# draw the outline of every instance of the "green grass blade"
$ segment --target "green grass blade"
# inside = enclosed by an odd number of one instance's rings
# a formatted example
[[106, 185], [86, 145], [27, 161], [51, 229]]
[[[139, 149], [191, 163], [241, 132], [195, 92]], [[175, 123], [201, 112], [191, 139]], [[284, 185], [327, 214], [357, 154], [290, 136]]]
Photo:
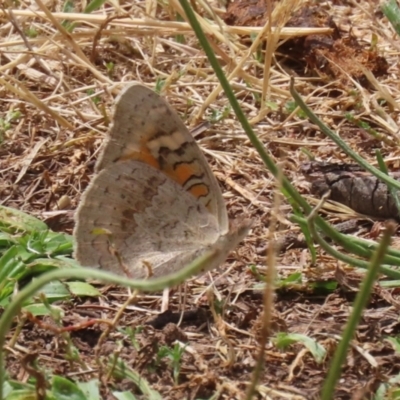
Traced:
[[397, 4], [396, 0], [389, 0], [381, 6], [382, 11], [386, 17], [392, 25], [396, 32], [399, 37], [400, 35], [400, 10]]
[[388, 223], [379, 246], [372, 258], [367, 272], [361, 286], [354, 303], [352, 312], [345, 329], [341, 340], [335, 353], [328, 374], [328, 376], [324, 383], [321, 400], [329, 400], [333, 398], [335, 386], [340, 377], [342, 364], [344, 363], [351, 339], [354, 337], [355, 331], [360, 321], [363, 309], [366, 307], [370, 294], [379, 271], [379, 269], [386, 251], [390, 243], [392, 237], [396, 230], [395, 223]]

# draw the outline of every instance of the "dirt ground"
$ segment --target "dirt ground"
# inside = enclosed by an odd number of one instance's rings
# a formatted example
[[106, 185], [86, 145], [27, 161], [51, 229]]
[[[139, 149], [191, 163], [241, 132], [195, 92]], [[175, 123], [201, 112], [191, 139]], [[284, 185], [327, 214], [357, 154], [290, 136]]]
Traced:
[[[157, 315], [165, 307], [161, 293], [140, 297], [134, 305], [129, 305], [99, 351], [101, 357], [117, 355], [140, 374], [163, 399], [243, 399], [254, 369], [262, 325], [263, 293], [260, 276], [266, 275], [266, 255], [276, 184], [240, 126], [223, 92], [208, 102], [208, 96], [218, 87], [218, 81], [189, 25], [179, 15], [180, 6], [178, 2], [134, 1], [115, 6], [108, 2], [100, 10], [84, 14], [79, 2], [67, 14], [61, 1], [25, 4], [13, 9], [0, 9], [0, 94], [1, 139], [0, 188], [2, 204], [35, 215], [57, 231], [72, 233], [73, 213], [91, 177], [98, 151], [109, 126], [114, 98], [129, 81], [138, 81], [162, 92], [191, 130], [206, 120], [211, 126], [196, 136], [222, 188], [230, 217], [249, 217], [255, 222], [250, 234], [219, 269], [190, 280], [184, 289], [171, 289], [167, 313]], [[309, 184], [299, 169], [310, 153], [322, 161], [349, 162], [345, 155], [296, 109], [289, 91], [290, 76], [295, 76], [296, 88], [316, 114], [358, 153], [375, 164], [375, 151], [379, 148], [391, 172], [399, 169], [399, 41], [375, 1], [332, 1], [321, 2], [291, 1], [273, 5], [273, 21], [278, 30], [267, 49], [264, 41], [249, 55], [248, 50], [267, 19], [268, 7], [263, 1], [229, 3], [227, 7], [210, 1], [212, 12], [201, 2], [193, 2], [211, 43], [245, 113], [266, 149], [300, 193], [310, 199]], [[318, 250], [317, 266], [312, 266], [310, 254], [304, 243], [283, 247], [276, 258], [276, 275], [282, 280], [298, 271], [302, 279], [275, 291], [270, 338], [265, 349], [265, 367], [259, 383], [258, 398], [283, 399], [318, 399], [331, 359], [350, 312], [363, 274]], [[400, 357], [386, 337], [400, 335], [398, 289], [382, 289], [377, 284], [351, 347], [334, 399], [371, 399], [379, 386], [400, 373]], [[26, 322], [6, 360], [9, 376], [23, 381], [29, 379], [25, 356], [38, 353], [37, 363], [48, 372], [81, 380], [100, 379], [102, 398], [112, 399], [111, 388], [136, 391], [138, 386], [126, 379], [108, 379], [95, 360], [95, 345], [108, 323], [101, 322], [72, 331], [69, 336], [80, 353], [79, 361], [69, 359], [66, 336], [49, 329], [51, 319]], [[103, 294], [99, 299], [77, 298], [58, 304], [64, 311], [63, 326], [79, 325], [88, 320], [112, 321], [129, 295], [127, 289], [97, 285]], [[273, 339], [280, 332], [309, 335], [328, 351], [324, 360], [318, 363], [301, 342], [280, 350]], [[283, 198], [277, 214], [276, 239], [300, 235], [300, 228], [289, 220], [292, 209]], [[157, 359], [161, 346], [174, 346], [177, 340], [185, 345], [178, 377], [169, 358]], [[382, 226], [364, 218], [353, 234], [374, 240]], [[321, 213], [334, 224], [357, 217], [355, 213], [332, 207]], [[338, 282], [335, 290], [317, 290], [315, 283]], [[261, 106], [263, 84], [267, 78], [266, 106]], [[125, 330], [141, 328], [132, 336]], [[381, 136], [371, 137], [371, 129]]]

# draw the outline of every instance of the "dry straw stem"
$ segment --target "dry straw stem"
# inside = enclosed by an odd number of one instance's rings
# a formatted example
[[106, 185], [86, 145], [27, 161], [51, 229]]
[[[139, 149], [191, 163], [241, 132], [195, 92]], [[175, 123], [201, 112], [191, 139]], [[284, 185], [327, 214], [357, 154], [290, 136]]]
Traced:
[[369, 81], [378, 92], [379, 95], [384, 99], [395, 109], [396, 109], [400, 110], [400, 105], [393, 97], [388, 90], [388, 89], [381, 85], [377, 79], [375, 77], [372, 72], [368, 70], [364, 67], [360, 65], [360, 68], [362, 68], [365, 75]]
[[[372, 87], [374, 87], [377, 92], [372, 94], [364, 88], [352, 77], [347, 72], [331, 59], [325, 57], [327, 61], [332, 64], [343, 73], [343, 75], [348, 77], [349, 81], [352, 81], [354, 85], [359, 91], [362, 96], [363, 104], [366, 110], [366, 114], [370, 114], [370, 117], [373, 121], [384, 129], [386, 133], [379, 139], [392, 146], [399, 142], [400, 138], [399, 130], [397, 125], [389, 115], [379, 105], [376, 100], [378, 98], [383, 99], [394, 109], [400, 110], [400, 103], [396, 101], [392, 94], [390, 93], [389, 89], [379, 82], [371, 71], [366, 68], [359, 62], [355, 62], [360, 70], [361, 70], [370, 83]], [[370, 103], [374, 108], [377, 115], [373, 113], [370, 107]]]
[[[103, 15], [50, 12], [42, 2], [38, 0], [36, 4], [42, 11], [20, 10], [1, 10], [0, 15], [6, 15], [11, 20], [20, 17], [25, 19], [32, 18], [50, 22], [56, 29], [50, 37], [28, 38], [24, 37], [20, 40], [11, 39], [0, 44], [0, 48], [12, 47], [17, 49], [20, 45], [35, 46], [40, 46], [34, 55], [43, 65], [46, 70], [47, 64], [42, 59], [52, 53], [52, 47], [56, 46], [65, 56], [82, 68], [89, 70], [100, 83], [105, 84], [109, 87], [109, 91], [115, 94], [120, 90], [119, 85], [114, 86], [112, 80], [99, 71], [86, 56], [82, 48], [89, 45], [96, 33], [101, 32], [101, 42], [116, 36], [158, 35], [193, 34], [187, 22], [162, 21], [148, 17], [140, 18], [132, 18]], [[265, 36], [266, 28], [235, 27], [227, 26], [211, 8], [206, 10], [215, 17], [216, 22], [212, 22], [198, 16], [200, 22], [214, 48], [228, 65], [236, 67], [230, 75], [230, 81], [234, 81], [235, 77], [240, 77], [252, 85], [252, 90], [256, 92], [262, 90], [265, 98], [266, 82], [262, 79], [257, 78], [243, 68], [254, 50]], [[31, 68], [23, 67], [28, 57], [22, 53], [1, 68], [2, 72], [16, 66], [27, 74], [36, 75], [51, 86], [63, 85], [65, 93], [70, 92], [63, 79], [54, 74], [47, 76]], [[314, 33], [328, 33], [331, 29], [287, 28], [280, 29], [268, 28], [268, 32], [275, 37], [274, 45], [277, 40]], [[71, 125], [60, 115], [55, 115], [45, 102], [38, 99], [29, 100], [29, 95], [25, 94], [22, 98], [36, 105], [39, 109], [52, 115], [61, 125], [71, 129]], [[258, 33], [258, 37], [245, 57], [241, 56], [244, 48], [237, 35], [249, 35], [253, 33]], [[215, 101], [220, 90], [218, 86], [208, 97], [198, 112], [195, 119], [200, 119], [208, 106]], [[74, 32], [68, 32], [59, 21], [72, 21], [77, 24]], [[174, 0], [169, 3], [172, 12], [184, 15], [178, 1]], [[289, 93], [270, 82], [271, 91], [278, 91], [282, 96], [287, 97]], [[188, 47], [168, 40], [168, 45], [178, 48], [182, 51], [189, 51]], [[179, 78], [172, 74], [166, 77], [166, 88]], [[152, 66], [155, 55], [154, 51], [148, 65], [157, 74], [164, 75], [161, 71], [155, 70]], [[146, 2], [146, 10], [153, 10], [150, 14], [154, 13], [154, 2]], [[89, 119], [83, 112], [75, 108], [75, 112], [82, 119]], [[230, 54], [226, 53], [220, 42], [226, 44]], [[15, 84], [23, 91], [22, 85], [17, 80]], [[272, 51], [270, 49], [268, 62], [270, 64]], [[93, 52], [96, 48], [97, 40], [93, 44]], [[281, 14], [278, 6], [277, 16]], [[185, 67], [189, 73], [190, 66]], [[240, 60], [238, 64], [236, 60], [239, 56]], [[137, 51], [142, 51], [139, 45]]]
[[[295, 0], [278, 4], [274, 11], [269, 17], [267, 22], [258, 33], [252, 44], [234, 68], [227, 78], [230, 83], [237, 77], [245, 78], [249, 82], [256, 83], [263, 88], [262, 90], [261, 112], [253, 119], [249, 122], [252, 124], [259, 122], [265, 115], [264, 111], [266, 94], [267, 88], [270, 88], [269, 81], [270, 70], [272, 59], [272, 55], [277, 45], [279, 39], [281, 38], [280, 34], [284, 28], [282, 26], [286, 23], [290, 16], [289, 10], [293, 10], [296, 5], [299, 1]], [[245, 72], [243, 68], [265, 39], [268, 37], [264, 66], [264, 78], [255, 82], [249, 74]], [[200, 119], [206, 109], [216, 100], [222, 89], [221, 85], [219, 84], [209, 95], [200, 109], [197, 115], [197, 119]], [[230, 65], [235, 65], [234, 57]], [[275, 27], [271, 28], [273, 24]]]
[[14, 84], [20, 86], [18, 88], [8, 82], [4, 79], [0, 77], [0, 83], [10, 91], [17, 95], [21, 99], [33, 104], [39, 109], [47, 113], [51, 116], [63, 126], [70, 129], [73, 129], [73, 125], [72, 125], [65, 119], [48, 107], [21, 83], [17, 81], [13, 80]]
[[279, 249], [276, 248], [275, 234], [277, 229], [280, 211], [279, 212], [282, 201], [282, 171], [279, 167], [276, 183], [277, 187], [274, 193], [274, 201], [271, 213], [271, 221], [269, 227], [268, 235], [266, 239], [268, 246], [266, 261], [267, 272], [265, 276], [265, 283], [263, 303], [263, 310], [261, 318], [261, 329], [259, 335], [259, 348], [255, 367], [253, 371], [252, 378], [247, 390], [246, 399], [251, 400], [256, 393], [256, 388], [260, 380], [262, 372], [264, 368], [265, 360], [265, 349], [271, 334], [271, 324], [274, 306], [273, 302], [274, 294], [274, 285], [276, 277], [276, 253]]
[[[138, 29], [137, 33], [144, 35], [177, 34], [193, 34], [190, 26], [187, 22], [164, 21], [148, 18], [129, 18], [121, 16], [121, 19], [110, 21], [110, 26], [121, 28], [128, 28], [133, 27]], [[23, 17], [40, 18], [46, 21], [62, 21], [64, 20], [79, 23], [86, 23], [92, 26], [98, 26], [104, 23], [108, 17], [107, 15], [101, 15], [78, 13], [71, 13], [57, 12], [51, 13], [51, 18], [46, 12], [13, 9], [13, 12], [16, 17], [20, 16]], [[283, 28], [279, 33], [281, 39], [286, 39], [298, 36], [306, 36], [312, 34], [327, 34], [332, 32], [332, 28], [305, 28], [298, 27], [294, 28]], [[229, 26], [224, 24], [224, 32], [233, 35], [246, 35], [257, 34], [264, 28], [260, 27]], [[214, 34], [216, 31], [220, 39], [225, 43], [225, 38], [219, 30], [219, 25], [201, 19], [206, 33]], [[0, 10], [0, 17], [9, 17], [7, 10]], [[174, 5], [180, 8], [180, 5], [174, 1]], [[1, 46], [8, 46], [4, 42]]]
[[[268, 33], [267, 37], [264, 64], [264, 72], [262, 92], [261, 105], [260, 113], [253, 122], [260, 121], [264, 118], [266, 109], [267, 90], [269, 89], [269, 79], [271, 71], [270, 72], [273, 55], [278, 45], [278, 42], [280, 38], [280, 33], [291, 17], [293, 13], [304, 1], [298, 0], [291, 0], [278, 3], [271, 13], [272, 5], [271, 0], [267, 2], [268, 8], [268, 20], [266, 24]], [[259, 34], [256, 40], [261, 40], [261, 35]], [[275, 27], [274, 31], [271, 27]]]
[[[126, 300], [119, 308], [114, 318], [107, 327], [102, 333], [96, 345], [95, 349], [95, 353], [96, 361], [99, 366], [101, 365], [99, 358], [99, 353], [101, 349], [110, 334], [110, 332], [118, 326], [118, 323], [121, 319], [128, 306], [132, 305], [137, 299], [139, 292], [136, 290], [129, 294]], [[110, 379], [109, 375], [107, 378]]]

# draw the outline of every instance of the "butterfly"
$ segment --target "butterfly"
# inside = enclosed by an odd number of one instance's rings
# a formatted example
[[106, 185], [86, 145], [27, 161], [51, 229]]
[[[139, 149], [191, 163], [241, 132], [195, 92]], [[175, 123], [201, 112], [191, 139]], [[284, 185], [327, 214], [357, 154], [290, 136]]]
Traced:
[[198, 145], [175, 111], [162, 97], [143, 85], [131, 84], [122, 91], [116, 101], [113, 123], [95, 167], [95, 175], [83, 195], [75, 216], [74, 243], [74, 257], [83, 266], [99, 268], [119, 274], [125, 274], [132, 278], [141, 279], [166, 276], [181, 269], [209, 250], [218, 250], [204, 267], [203, 271], [215, 268], [225, 260], [231, 250], [237, 246], [247, 234], [251, 226], [251, 221], [234, 222], [230, 226], [225, 203], [218, 183]]

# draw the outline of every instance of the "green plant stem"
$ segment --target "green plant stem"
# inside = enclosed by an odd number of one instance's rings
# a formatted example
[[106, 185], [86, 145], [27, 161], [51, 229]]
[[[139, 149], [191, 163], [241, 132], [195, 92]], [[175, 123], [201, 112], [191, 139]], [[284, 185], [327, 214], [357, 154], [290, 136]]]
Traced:
[[374, 283], [378, 273], [380, 265], [391, 240], [392, 235], [395, 233], [396, 227], [394, 223], [390, 222], [387, 226], [379, 245], [371, 260], [369, 267], [356, 298], [354, 303], [352, 312], [345, 329], [341, 340], [335, 353], [326, 379], [322, 390], [321, 400], [329, 400], [333, 398], [334, 394], [334, 390], [337, 382], [340, 377], [342, 365], [345, 361], [348, 348], [361, 318], [362, 312], [366, 306]]
[[323, 133], [327, 136], [333, 141], [350, 157], [366, 170], [390, 186], [400, 190], [400, 182], [391, 177], [387, 175], [383, 172], [376, 168], [371, 165], [354, 151], [336, 134], [332, 131], [324, 124], [319, 119], [305, 103], [297, 92], [294, 87], [294, 78], [291, 78], [290, 88], [290, 92], [298, 105], [311, 121], [319, 127]]
[[[372, 252], [366, 255], [370, 257], [373, 251], [375, 251], [378, 246], [376, 242], [358, 237], [351, 236], [340, 233], [338, 233], [338, 238], [337, 243], [344, 246], [347, 242], [351, 242], [360, 247], [367, 249]], [[388, 255], [392, 256], [394, 261], [393, 265], [399, 266], [400, 255], [400, 251], [394, 248], [390, 247], [387, 252], [387, 256]], [[306, 220], [306, 218], [293, 215], [289, 218], [297, 223], [304, 223]], [[346, 249], [351, 250], [347, 246]]]
[[[373, 243], [369, 241], [341, 234], [340, 233], [337, 241], [336, 239], [336, 243], [342, 246], [345, 250], [353, 253], [361, 257], [369, 259], [372, 257], [373, 252], [377, 249], [378, 245], [377, 243]], [[390, 268], [390, 264], [394, 266], [400, 266], [400, 252], [392, 248], [388, 248], [387, 255], [386, 253], [383, 262], [389, 265], [382, 268], [381, 272], [388, 276], [396, 279], [400, 276], [400, 272]], [[331, 249], [329, 244], [321, 238], [319, 244], [330, 254], [341, 255], [340, 257], [347, 257], [345, 262], [347, 262], [357, 267], [366, 268], [370, 263], [347, 256], [337, 252], [334, 248]], [[290, 219], [298, 224], [303, 223], [307, 219], [293, 215]], [[341, 258], [342, 261], [345, 261]]]
[[[379, 168], [384, 174], [389, 175], [389, 172], [382, 156], [381, 152], [377, 149], [376, 152], [376, 156], [378, 163]], [[395, 202], [398, 212], [399, 215], [400, 213], [400, 202], [398, 194], [399, 194], [398, 190], [397, 189], [390, 186], [388, 186], [391, 195]]]
[[100, 270], [88, 268], [66, 269], [59, 269], [48, 272], [38, 277], [23, 289], [14, 297], [12, 302], [6, 307], [3, 314], [0, 319], [0, 400], [3, 400], [3, 387], [5, 378], [4, 351], [6, 336], [11, 326], [14, 317], [17, 316], [25, 301], [26, 301], [45, 285], [51, 281], [69, 278], [80, 279], [93, 279], [125, 286], [141, 291], [160, 291], [167, 287], [178, 285], [191, 276], [199, 272], [216, 254], [220, 250], [214, 250], [208, 252], [183, 269], [166, 277], [156, 278], [148, 280], [132, 280]]
[[[335, 258], [341, 261], [363, 269], [369, 269], [370, 263], [365, 261], [353, 258], [349, 256], [338, 251], [329, 245], [319, 234], [316, 230], [313, 224], [308, 226], [311, 228], [309, 228], [313, 238], [326, 252], [330, 254]], [[384, 265], [380, 265], [379, 270], [381, 273], [393, 279], [400, 279], [400, 271], [396, 270]]]
[[397, 4], [396, 0], [389, 0], [381, 6], [382, 11], [392, 25], [396, 32], [399, 37], [400, 35], [400, 10]]
[[[265, 148], [252, 129], [241, 108], [224, 73], [221, 68], [216, 57], [209, 44], [187, 0], [179, 0], [181, 5], [184, 10], [189, 21], [201, 45], [204, 50], [215, 73], [231, 105], [231, 106], [249, 139], [257, 151], [264, 163], [274, 176], [278, 177], [278, 170], [271, 157], [269, 157]], [[307, 215], [311, 212], [312, 208], [307, 202], [296, 190], [287, 179], [284, 175], [281, 178], [284, 195], [293, 201], [302, 208], [303, 212]], [[325, 221], [320, 216], [315, 216], [315, 222], [320, 229], [335, 242], [340, 242], [342, 240], [340, 234]], [[299, 101], [299, 106], [304, 103], [294, 89], [292, 81], [291, 91], [297, 95], [296, 101]], [[355, 265], [357, 261], [355, 258], [347, 257], [349, 264]], [[308, 107], [304, 110], [311, 119], [310, 113], [316, 118], [311, 112], [307, 113]], [[378, 170], [376, 171], [387, 179], [388, 177]], [[391, 183], [392, 179], [395, 182], [392, 178], [388, 178]], [[400, 186], [400, 182], [395, 183]], [[328, 253], [334, 256], [334, 253]]]
[[[221, 68], [215, 55], [197, 20], [193, 11], [187, 0], [180, 0], [180, 3], [185, 12], [188, 19], [201, 45], [204, 50], [215, 73], [236, 115], [244, 130], [266, 166], [276, 178], [278, 174], [278, 170], [271, 157], [269, 157], [265, 148], [252, 129], [239, 104], [236, 98], [224, 73]], [[308, 212], [310, 212], [311, 208], [290, 183], [284, 175], [282, 181], [284, 188], [295, 200], [304, 209]]]

